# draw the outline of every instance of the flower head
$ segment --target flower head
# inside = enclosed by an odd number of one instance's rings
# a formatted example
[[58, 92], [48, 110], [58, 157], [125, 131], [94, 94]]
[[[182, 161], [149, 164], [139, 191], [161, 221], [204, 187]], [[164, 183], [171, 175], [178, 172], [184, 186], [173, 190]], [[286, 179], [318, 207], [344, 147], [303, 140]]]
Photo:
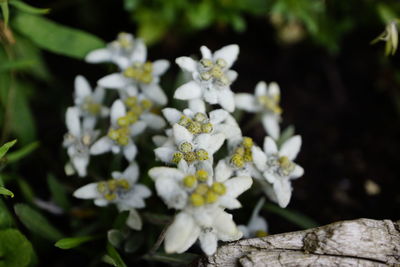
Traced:
[[239, 229], [243, 232], [243, 236], [246, 238], [257, 237], [263, 237], [268, 235], [268, 224], [266, 220], [262, 217], [259, 214], [259, 213], [263, 206], [265, 201], [265, 198], [261, 198], [256, 205], [253, 211], [249, 221], [247, 225], [238, 225]]

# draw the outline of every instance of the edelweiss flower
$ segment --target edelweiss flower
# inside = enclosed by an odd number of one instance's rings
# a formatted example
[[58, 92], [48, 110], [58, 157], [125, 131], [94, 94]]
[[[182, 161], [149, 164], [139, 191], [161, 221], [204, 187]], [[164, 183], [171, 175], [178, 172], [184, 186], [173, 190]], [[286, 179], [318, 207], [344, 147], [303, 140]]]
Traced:
[[122, 32], [118, 34], [117, 40], [113, 41], [108, 44], [106, 48], [97, 49], [90, 52], [85, 58], [86, 62], [92, 63], [111, 62], [117, 64], [120, 69], [124, 69], [128, 67], [133, 62], [145, 62], [147, 54], [147, 50], [144, 42], [140, 39], [134, 39], [132, 34]]
[[282, 110], [279, 105], [280, 99], [280, 91], [279, 86], [276, 82], [271, 82], [267, 89], [267, 84], [264, 82], [260, 82], [256, 85], [255, 96], [247, 93], [240, 93], [235, 95], [235, 104], [238, 109], [242, 109], [249, 112], [258, 113], [258, 112], [262, 113], [262, 123], [264, 127], [267, 132], [273, 139], [277, 140], [280, 134], [280, 130], [279, 123], [281, 119], [280, 114], [281, 116]]
[[102, 102], [104, 97], [104, 88], [98, 87], [97, 86], [93, 93], [91, 87], [85, 77], [78, 75], [75, 79], [75, 90], [74, 103], [79, 109], [83, 117], [83, 128], [93, 129], [95, 125], [96, 121], [99, 116], [103, 117], [108, 115], [108, 107], [102, 106]]
[[199, 101], [200, 98], [211, 104], [219, 104], [223, 108], [229, 112], [233, 112], [235, 108], [234, 96], [230, 88], [230, 84], [237, 78], [237, 73], [230, 68], [236, 60], [239, 52], [239, 45], [228, 45], [218, 50], [212, 54], [210, 50], [203, 45], [200, 49], [202, 54], [202, 59], [198, 62], [188, 57], [180, 57], [176, 59], [176, 63], [184, 70], [192, 74], [193, 80], [181, 86], [175, 91], [174, 98], [182, 100], [189, 100], [189, 104], [194, 101]]
[[[151, 191], [146, 186], [136, 183], [139, 175], [139, 169], [137, 163], [133, 161], [123, 173], [117, 172], [112, 172], [112, 179], [100, 182], [88, 184], [76, 190], [73, 194], [75, 197], [83, 199], [94, 199], [94, 203], [98, 206], [106, 206], [110, 204], [115, 204], [120, 211], [130, 210], [131, 223], [132, 221], [132, 217], [137, 217], [138, 215], [135, 209], [145, 208], [144, 199], [151, 196]], [[140, 220], [129, 224], [135, 229], [140, 229], [142, 224]]]
[[292, 188], [290, 180], [301, 177], [304, 173], [304, 171], [302, 167], [293, 162], [299, 152], [301, 145], [301, 137], [297, 135], [292, 137], [282, 144], [281, 148], [278, 150], [276, 143], [272, 138], [266, 136], [264, 143], [264, 152], [258, 147], [254, 146], [252, 149], [254, 162], [258, 170], [261, 171], [266, 181], [273, 186], [273, 191], [269, 188], [265, 188], [265, 192], [271, 199], [279, 204], [283, 208], [287, 206], [290, 200]]
[[194, 166], [188, 166], [185, 161], [181, 161], [178, 166], [180, 168], [158, 167], [152, 168], [149, 172], [149, 176], [155, 181], [157, 193], [164, 200], [168, 207], [183, 210], [175, 217], [174, 221], [167, 230], [165, 238], [165, 251], [168, 253], [181, 253], [187, 250], [199, 238], [201, 247], [206, 254], [211, 255], [216, 251], [218, 240], [231, 241], [241, 238], [242, 234], [238, 229], [232, 219], [232, 216], [224, 211], [225, 208], [234, 209], [241, 207], [240, 203], [236, 198], [245, 191], [250, 188], [252, 181], [251, 177], [243, 176], [230, 178], [232, 174], [226, 167], [222, 161], [216, 166], [214, 179], [210, 173], [203, 169], [195, 170]]
[[137, 153], [137, 148], [135, 144], [131, 138], [143, 132], [146, 126], [146, 123], [142, 121], [133, 121], [129, 115], [126, 111], [125, 107], [121, 100], [116, 100], [112, 105], [110, 114], [111, 126], [109, 130], [107, 135], [103, 137], [96, 141], [90, 149], [90, 154], [95, 155], [102, 154], [111, 151], [114, 153], [119, 153], [122, 151], [125, 157], [128, 161], [132, 161], [135, 157]]
[[260, 216], [259, 217], [259, 213], [265, 201], [265, 198], [261, 198], [258, 202], [256, 206], [253, 211], [249, 221], [247, 225], [239, 225], [238, 228], [243, 232], [243, 236], [246, 238], [257, 237], [264, 237], [268, 235], [268, 224], [266, 220]]
[[[140, 90], [149, 99], [160, 105], [165, 105], [167, 102], [167, 97], [159, 85], [160, 76], [165, 73], [169, 66], [169, 62], [166, 60], [158, 60], [153, 62], [147, 61], [146, 63], [146, 58], [132, 62], [129, 66], [123, 69], [121, 73], [114, 73], [101, 78], [98, 82], [99, 85], [105, 88], [118, 89], [123, 92], [134, 92]], [[131, 96], [135, 94], [130, 93]]]
[[72, 164], [74, 168], [78, 173], [78, 175], [82, 177], [86, 176], [87, 171], [86, 170], [89, 163], [90, 157], [89, 147], [97, 137], [100, 133], [98, 131], [94, 131], [93, 128], [85, 127], [87, 128], [81, 126], [80, 115], [80, 110], [76, 107], [71, 107], [67, 109], [66, 116], [66, 122], [68, 133], [64, 137], [63, 146], [66, 148]]
[[162, 111], [164, 116], [171, 125], [173, 125], [177, 123], [185, 128], [195, 135], [206, 133], [210, 134], [223, 133], [227, 140], [237, 140], [241, 135], [241, 131], [234, 118], [226, 111], [222, 109], [219, 109], [211, 111], [208, 116], [205, 112], [205, 110], [186, 109], [182, 112], [176, 109], [172, 108], [166, 108]]
[[174, 144], [167, 144], [162, 147], [156, 148], [155, 151], [157, 158], [166, 163], [171, 163], [178, 164], [181, 160], [185, 161], [189, 164], [195, 164], [202, 168], [208, 170], [212, 169], [213, 155], [224, 143], [225, 137], [223, 133], [212, 134], [214, 135], [203, 133], [196, 136], [183, 126], [174, 123], [173, 128], [173, 132]]

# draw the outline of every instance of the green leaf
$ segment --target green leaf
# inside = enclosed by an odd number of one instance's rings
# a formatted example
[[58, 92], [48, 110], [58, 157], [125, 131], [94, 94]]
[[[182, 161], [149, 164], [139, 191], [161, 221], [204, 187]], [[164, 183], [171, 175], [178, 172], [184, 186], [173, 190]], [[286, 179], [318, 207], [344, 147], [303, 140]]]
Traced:
[[14, 140], [9, 142], [8, 142], [1, 146], [0, 149], [0, 160], [7, 152], [17, 141], [18, 140]]
[[22, 195], [25, 199], [28, 202], [32, 202], [33, 199], [35, 194], [34, 193], [31, 187], [23, 178], [19, 177], [18, 176], [17, 180], [19, 187], [20, 191]]
[[191, 253], [173, 254], [160, 253], [156, 253], [152, 255], [145, 255], [143, 258], [148, 260], [155, 261], [163, 262], [169, 264], [182, 265], [186, 265], [184, 266], [191, 264], [195, 259], [199, 257], [199, 255]]
[[27, 266], [31, 262], [32, 256], [34, 253], [31, 243], [27, 240], [25, 236], [15, 229], [7, 229], [0, 232], [0, 267], [23, 267]]
[[70, 208], [70, 204], [64, 187], [53, 175], [49, 174], [47, 178], [48, 187], [49, 187], [51, 194], [52, 198], [56, 204], [65, 210], [67, 210]]
[[274, 213], [282, 217], [300, 227], [303, 229], [307, 229], [312, 228], [319, 226], [319, 224], [312, 219], [305, 215], [293, 210], [280, 208], [279, 206], [272, 204], [268, 203], [264, 205], [264, 209], [272, 213]]
[[13, 152], [8, 154], [7, 157], [8, 162], [10, 162], [10, 163], [18, 161], [32, 153], [33, 151], [39, 147], [39, 142], [37, 141], [35, 142], [33, 142]]
[[30, 14], [46, 14], [50, 12], [50, 9], [46, 9], [33, 7], [21, 1], [17, 0], [10, 0], [9, 3], [9, 4], [13, 6], [19, 10]]
[[95, 237], [91, 236], [85, 236], [81, 237], [78, 237], [64, 238], [60, 240], [55, 243], [55, 246], [61, 249], [71, 249], [81, 245], [82, 244], [91, 241], [95, 239]]
[[98, 48], [104, 47], [105, 43], [100, 39], [86, 32], [61, 25], [42, 17], [21, 13], [14, 18], [13, 23], [14, 28], [23, 35], [30, 39], [41, 48], [55, 53], [80, 59], [84, 58], [88, 52]]
[[8, 25], [9, 17], [9, 13], [8, 2], [6, 1], [2, 2], [0, 2], [0, 5], [2, 12], [6, 28]]
[[4, 202], [0, 198], [0, 229], [3, 229], [11, 227], [14, 223], [13, 217], [12, 216]]
[[12, 192], [9, 190], [1, 186], [0, 187], [0, 194], [10, 196], [13, 198], [14, 196], [13, 192]]
[[35, 64], [35, 61], [22, 59], [23, 60], [18, 60], [6, 62], [2, 62], [2, 64], [0, 67], [0, 72], [7, 72], [12, 70], [16, 71], [17, 70], [25, 70], [31, 67]]
[[127, 265], [125, 264], [117, 250], [110, 244], [108, 242], [107, 247], [107, 255], [111, 258], [113, 263], [112, 265], [119, 267], [127, 267]]
[[14, 207], [15, 212], [20, 220], [24, 225], [27, 228], [32, 232], [46, 239], [54, 241], [61, 239], [63, 235], [62, 235], [60, 231], [50, 224], [45, 217], [38, 212], [27, 205], [23, 204], [16, 204]]

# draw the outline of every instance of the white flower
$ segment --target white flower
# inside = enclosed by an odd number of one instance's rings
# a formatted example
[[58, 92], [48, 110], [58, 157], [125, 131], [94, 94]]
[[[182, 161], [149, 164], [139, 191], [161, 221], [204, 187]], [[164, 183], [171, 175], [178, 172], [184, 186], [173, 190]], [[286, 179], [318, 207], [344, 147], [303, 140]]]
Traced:
[[137, 148], [135, 144], [131, 138], [143, 132], [146, 126], [146, 123], [142, 121], [138, 121], [131, 123], [130, 118], [127, 114], [124, 104], [121, 100], [117, 100], [112, 104], [110, 115], [111, 125], [107, 135], [101, 138], [94, 143], [90, 149], [90, 154], [95, 155], [102, 154], [111, 151], [114, 153], [119, 153], [122, 151], [125, 157], [128, 161], [132, 161], [135, 157], [137, 153]]
[[83, 128], [93, 129], [95, 125], [96, 121], [99, 116], [103, 117], [108, 115], [108, 108], [102, 105], [103, 98], [105, 93], [103, 87], [97, 87], [92, 93], [92, 88], [84, 76], [78, 75], [75, 79], [75, 89], [74, 104], [79, 108], [80, 112], [83, 117]]
[[268, 235], [268, 224], [266, 220], [262, 217], [258, 215], [265, 201], [265, 198], [261, 198], [256, 205], [253, 211], [249, 221], [247, 225], [239, 225], [238, 228], [243, 232], [243, 236], [246, 238], [257, 237], [263, 237], [267, 235]]
[[203, 109], [186, 109], [182, 112], [176, 109], [172, 108], [166, 108], [162, 110], [164, 116], [171, 125], [173, 125], [177, 123], [183, 126], [193, 134], [196, 135], [203, 133], [215, 134], [218, 133], [223, 133], [228, 141], [235, 140], [241, 137], [241, 131], [235, 119], [226, 111], [222, 109], [213, 110], [207, 115]]
[[297, 135], [292, 137], [282, 144], [281, 148], [278, 150], [276, 143], [272, 138], [266, 136], [264, 143], [264, 152], [258, 147], [254, 146], [252, 149], [254, 162], [258, 170], [262, 172], [265, 180], [272, 185], [273, 189], [267, 187], [264, 191], [271, 199], [279, 204], [283, 208], [287, 206], [290, 200], [292, 191], [291, 180], [301, 177], [304, 173], [304, 171], [302, 167], [293, 162], [299, 152], [301, 145], [301, 137]]
[[185, 161], [189, 164], [195, 164], [207, 170], [212, 170], [213, 154], [223, 145], [225, 138], [224, 134], [221, 133], [213, 134], [214, 135], [203, 133], [196, 136], [183, 126], [175, 123], [172, 130], [174, 142], [172, 143], [168, 143], [161, 147], [155, 149], [155, 153], [158, 159], [166, 163], [173, 163], [178, 164], [181, 160]]
[[117, 40], [114, 41], [108, 44], [106, 48], [97, 49], [92, 51], [86, 56], [85, 60], [90, 63], [94, 63], [111, 62], [117, 64], [120, 69], [124, 69], [134, 62], [138, 61], [141, 62], [145, 61], [147, 54], [147, 49], [144, 43], [141, 39], [134, 39], [132, 34], [122, 32], [118, 34]]
[[63, 146], [67, 148], [67, 152], [70, 158], [72, 165], [77, 172], [79, 176], [84, 177], [87, 173], [87, 167], [89, 163], [90, 157], [89, 147], [97, 137], [99, 134], [99, 132], [87, 127], [86, 128], [82, 127], [80, 117], [80, 110], [76, 107], [68, 107], [66, 114], [66, 122], [68, 133], [64, 137]]
[[141, 221], [136, 221], [136, 223], [132, 223], [133, 218], [138, 219], [138, 215], [135, 209], [140, 209], [145, 207], [144, 199], [151, 196], [151, 192], [145, 185], [137, 184], [139, 173], [139, 169], [137, 163], [133, 161], [126, 169], [123, 173], [119, 172], [112, 172], [112, 179], [95, 183], [88, 184], [76, 190], [73, 194], [76, 198], [87, 199], [94, 199], [94, 203], [98, 206], [106, 206], [110, 204], [115, 204], [120, 211], [130, 210], [130, 217], [127, 222], [136, 225], [132, 228], [141, 228]]
[[195, 102], [203, 99], [210, 104], [219, 104], [223, 108], [229, 112], [234, 112], [235, 106], [234, 95], [230, 88], [230, 84], [237, 78], [237, 73], [230, 68], [236, 60], [239, 52], [239, 46], [234, 44], [223, 47], [212, 54], [210, 50], [204, 46], [200, 48], [202, 55], [202, 59], [198, 62], [189, 57], [180, 57], [176, 59], [176, 63], [184, 70], [191, 73], [193, 80], [180, 86], [175, 92], [174, 98], [182, 100], [189, 100], [189, 105], [192, 105], [191, 102]]
[[181, 161], [178, 166], [180, 168], [160, 167], [152, 168], [149, 172], [149, 176], [155, 181], [156, 189], [158, 194], [170, 208], [174, 208], [182, 211], [175, 217], [174, 221], [167, 230], [165, 238], [165, 251], [168, 253], [181, 253], [185, 251], [199, 238], [201, 247], [206, 254], [211, 255], [216, 251], [218, 240], [231, 241], [241, 238], [242, 234], [237, 227], [232, 219], [232, 216], [224, 211], [225, 208], [232, 209], [240, 208], [241, 204], [236, 198], [245, 191], [250, 188], [252, 181], [251, 177], [245, 176], [240, 176], [231, 178], [232, 173], [222, 160], [220, 161], [215, 169], [213, 178], [211, 173], [203, 169], [195, 170], [194, 166], [188, 166], [185, 161]]
[[160, 105], [165, 105], [167, 102], [167, 97], [162, 89], [159, 85], [160, 76], [165, 73], [169, 66], [169, 62], [166, 60], [157, 60], [153, 62], [147, 61], [146, 63], [146, 58], [135, 61], [129, 66], [125, 68], [119, 73], [114, 73], [101, 78], [98, 82], [99, 85], [105, 88], [114, 89], [118, 89], [124, 93], [127, 93], [131, 96], [135, 95], [131, 92], [136, 92], [140, 90], [147, 98]]
[[262, 113], [262, 123], [264, 128], [271, 137], [276, 140], [280, 137], [280, 130], [279, 123], [281, 119], [280, 114], [281, 116], [282, 110], [279, 105], [280, 99], [280, 89], [278, 84], [272, 81], [267, 88], [267, 84], [264, 82], [260, 82], [256, 85], [255, 92], [255, 96], [247, 93], [239, 93], [235, 95], [235, 103], [237, 108], [245, 110], [249, 112], [258, 113], [258, 112]]

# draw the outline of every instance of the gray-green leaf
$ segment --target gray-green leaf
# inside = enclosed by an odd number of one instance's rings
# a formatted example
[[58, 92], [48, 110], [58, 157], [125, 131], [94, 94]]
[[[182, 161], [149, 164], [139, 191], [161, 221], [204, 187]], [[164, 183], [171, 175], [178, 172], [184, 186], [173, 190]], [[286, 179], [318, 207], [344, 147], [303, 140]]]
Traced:
[[0, 267], [23, 267], [28, 266], [34, 254], [33, 249], [31, 243], [27, 240], [25, 236], [21, 234], [18, 230], [14, 229], [7, 229], [0, 232]]
[[95, 239], [95, 237], [91, 236], [84, 236], [82, 237], [77, 237], [65, 238], [61, 239], [55, 243], [55, 246], [61, 249], [69, 249], [74, 248], [81, 245], [82, 244], [91, 241]]
[[1, 146], [0, 149], [0, 160], [7, 152], [17, 141], [18, 140], [14, 140], [9, 142], [8, 142]]

